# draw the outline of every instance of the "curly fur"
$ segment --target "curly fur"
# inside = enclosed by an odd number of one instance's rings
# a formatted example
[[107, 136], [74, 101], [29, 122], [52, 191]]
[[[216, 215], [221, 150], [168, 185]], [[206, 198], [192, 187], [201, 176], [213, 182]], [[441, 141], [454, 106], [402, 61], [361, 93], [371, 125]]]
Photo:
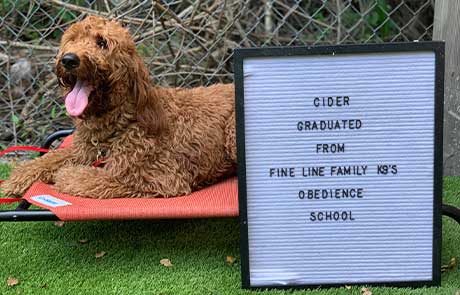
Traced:
[[[148, 72], [141, 57], [136, 53], [135, 45], [129, 33], [116, 22], [97, 17], [91, 16], [78, 23], [74, 24], [64, 33], [56, 60], [56, 72], [64, 93], [68, 93], [78, 79], [91, 83], [95, 90], [90, 94], [88, 105], [81, 116], [74, 118], [76, 128], [72, 148], [59, 149], [16, 167], [9, 180], [1, 185], [5, 194], [21, 196], [35, 180], [54, 184], [56, 189], [60, 192], [78, 196], [95, 198], [176, 196], [185, 195], [201, 187], [235, 173], [236, 161], [234, 99], [234, 89], [232, 84], [188, 89], [155, 87], [151, 84]], [[60, 61], [63, 55], [70, 52], [77, 54], [81, 62], [77, 69], [65, 70]], [[98, 153], [102, 153], [106, 161], [102, 168], [94, 168], [91, 164], [98, 158]]]

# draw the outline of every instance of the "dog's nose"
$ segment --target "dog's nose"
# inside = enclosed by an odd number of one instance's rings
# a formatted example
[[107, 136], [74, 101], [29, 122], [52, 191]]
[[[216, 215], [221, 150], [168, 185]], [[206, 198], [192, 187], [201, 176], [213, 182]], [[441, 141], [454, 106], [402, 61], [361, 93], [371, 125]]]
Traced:
[[72, 53], [67, 53], [61, 58], [61, 62], [66, 69], [69, 70], [74, 69], [78, 67], [80, 63], [80, 59], [79, 58], [76, 54]]

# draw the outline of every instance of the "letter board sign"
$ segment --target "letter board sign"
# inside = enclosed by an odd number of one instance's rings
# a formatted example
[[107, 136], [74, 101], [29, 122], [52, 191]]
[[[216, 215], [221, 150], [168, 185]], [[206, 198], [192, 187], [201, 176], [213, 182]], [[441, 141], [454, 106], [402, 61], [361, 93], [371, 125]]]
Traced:
[[234, 58], [235, 74], [240, 217], [241, 223], [241, 252], [243, 288], [337, 286], [348, 284], [364, 284], [406, 286], [431, 286], [440, 284], [442, 162], [442, 127], [444, 56], [444, 42], [415, 42], [383, 44], [249, 49], [236, 49]]

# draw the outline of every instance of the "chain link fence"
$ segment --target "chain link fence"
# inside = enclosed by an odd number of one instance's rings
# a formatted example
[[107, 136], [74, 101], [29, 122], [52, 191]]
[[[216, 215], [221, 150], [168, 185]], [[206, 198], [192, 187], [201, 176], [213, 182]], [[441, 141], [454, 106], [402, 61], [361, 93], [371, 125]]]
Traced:
[[308, 0], [170, 0], [138, 1], [108, 0], [82, 1], [22, 1], [0, 0], [0, 148], [14, 144], [38, 144], [47, 133], [71, 126], [71, 122], [65, 111], [53, 71], [54, 57], [62, 34], [69, 25], [89, 14], [100, 15], [117, 19], [131, 30], [139, 50], [151, 72], [153, 83], [164, 86], [187, 87], [223, 82], [232, 82], [232, 50], [237, 47], [308, 45], [326, 44], [395, 42], [432, 39], [434, 7], [434, 0], [334, 0], [328, 1]]

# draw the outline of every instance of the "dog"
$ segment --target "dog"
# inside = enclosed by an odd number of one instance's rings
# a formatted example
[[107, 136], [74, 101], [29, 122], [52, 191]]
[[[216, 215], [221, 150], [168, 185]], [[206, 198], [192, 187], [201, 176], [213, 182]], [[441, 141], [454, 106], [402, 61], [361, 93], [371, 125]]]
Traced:
[[[54, 150], [43, 156], [19, 165], [13, 171], [9, 179], [0, 186], [6, 195], [22, 196], [31, 185], [37, 181], [53, 184], [58, 192], [81, 197], [96, 198], [170, 197], [182, 196], [234, 174], [236, 170], [236, 145], [234, 99], [234, 84], [218, 84], [208, 87], [186, 88], [162, 88], [151, 84], [148, 70], [136, 50], [135, 44], [128, 31], [115, 21], [93, 16], [89, 16], [69, 27], [63, 34], [55, 64], [57, 78], [65, 96], [65, 106], [75, 125], [72, 147]], [[103, 158], [103, 167], [93, 167], [92, 163]]]

